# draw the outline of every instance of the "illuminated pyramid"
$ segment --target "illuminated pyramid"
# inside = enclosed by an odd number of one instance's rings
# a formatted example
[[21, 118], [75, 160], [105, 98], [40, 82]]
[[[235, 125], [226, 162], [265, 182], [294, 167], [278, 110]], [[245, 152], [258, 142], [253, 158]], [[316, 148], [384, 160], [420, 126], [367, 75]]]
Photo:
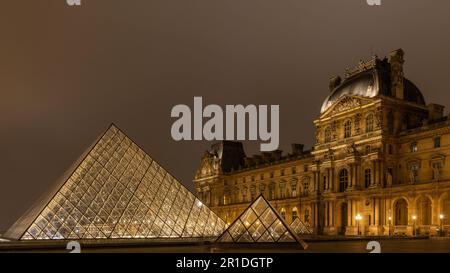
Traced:
[[313, 234], [313, 231], [309, 225], [310, 224], [306, 224], [301, 221], [300, 218], [296, 218], [291, 224], [290, 227], [295, 233], [299, 235], [303, 235], [307, 234], [309, 235]]
[[111, 125], [107, 131], [97, 140], [67, 172], [49, 192], [5, 233], [5, 237], [13, 239], [28, 240], [63, 239], [147, 238], [169, 238], [216, 237], [222, 233], [225, 228], [225, 223], [155, 161], [115, 126]]
[[260, 195], [222, 234], [216, 241], [220, 243], [300, 243], [305, 249], [307, 246], [303, 241], [299, 239], [291, 229], [278, 214], [262, 195]]

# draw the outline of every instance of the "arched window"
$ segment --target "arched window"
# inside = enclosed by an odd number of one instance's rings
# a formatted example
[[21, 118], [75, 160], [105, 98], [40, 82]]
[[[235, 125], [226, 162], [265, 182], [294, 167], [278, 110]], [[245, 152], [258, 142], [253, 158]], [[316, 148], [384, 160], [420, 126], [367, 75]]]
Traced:
[[351, 137], [351, 130], [352, 124], [350, 120], [347, 120], [344, 124], [344, 138], [348, 138]]
[[429, 198], [427, 197], [423, 197], [421, 198], [420, 198], [417, 205], [418, 209], [419, 223], [421, 225], [430, 225], [431, 223], [431, 214], [432, 216], [431, 202]]
[[348, 187], [348, 173], [347, 169], [343, 169], [339, 172], [340, 188], [339, 186], [340, 192], [344, 192]]
[[402, 226], [406, 226], [408, 223], [408, 207], [407, 203], [405, 199], [399, 199], [395, 204], [395, 225]]
[[328, 143], [332, 141], [332, 131], [331, 127], [327, 127], [325, 130], [325, 143]]
[[364, 176], [365, 174], [364, 178], [365, 176], [365, 187], [368, 188], [370, 187], [371, 183], [371, 169], [365, 169]]
[[366, 133], [372, 132], [374, 129], [374, 118], [373, 114], [369, 114], [366, 118]]
[[292, 210], [292, 222], [294, 222], [298, 217], [298, 211], [297, 207], [294, 207]]

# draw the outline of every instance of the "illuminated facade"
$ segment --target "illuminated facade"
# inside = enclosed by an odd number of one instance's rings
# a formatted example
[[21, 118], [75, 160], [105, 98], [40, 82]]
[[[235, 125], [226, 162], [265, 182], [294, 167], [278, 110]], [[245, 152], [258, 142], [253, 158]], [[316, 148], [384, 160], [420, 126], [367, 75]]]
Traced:
[[383, 60], [375, 56], [367, 61], [361, 61], [356, 67], [346, 70], [344, 79], [333, 77], [329, 85], [330, 93], [323, 103], [319, 116], [314, 121], [316, 128], [315, 146], [309, 151], [303, 151], [303, 145], [294, 144], [291, 154], [284, 154], [280, 151], [269, 152], [246, 158], [242, 143], [224, 141], [213, 145], [204, 155], [194, 180], [198, 197], [228, 223], [233, 222], [257, 195], [262, 194], [288, 223], [294, 222], [298, 219], [311, 226], [316, 234], [339, 235], [360, 235], [427, 234], [435, 235], [439, 231], [447, 232], [450, 227], [450, 166], [447, 158], [450, 154], [450, 120], [444, 113], [444, 106], [432, 103], [427, 105], [421, 92], [412, 82], [405, 78], [403, 72], [404, 54], [402, 50], [396, 50]]
[[81, 239], [138, 238], [215, 238], [225, 230], [225, 223], [130, 139], [113, 124], [66, 173], [46, 195], [11, 227], [4, 235], [7, 238], [19, 240]]

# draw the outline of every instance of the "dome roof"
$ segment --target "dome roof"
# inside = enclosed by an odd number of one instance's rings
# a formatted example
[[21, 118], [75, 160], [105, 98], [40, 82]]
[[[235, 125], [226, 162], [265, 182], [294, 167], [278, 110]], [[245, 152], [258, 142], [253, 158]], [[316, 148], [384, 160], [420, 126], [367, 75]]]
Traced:
[[[372, 98], [381, 95], [393, 97], [393, 96], [390, 90], [390, 74], [386, 69], [373, 68], [363, 71], [345, 79], [344, 81], [332, 90], [330, 94], [323, 103], [321, 109], [321, 113], [323, 113], [327, 110], [344, 95], [352, 95]], [[410, 102], [422, 105], [425, 105], [425, 101], [423, 96], [419, 89], [410, 81], [404, 77], [404, 100]]]

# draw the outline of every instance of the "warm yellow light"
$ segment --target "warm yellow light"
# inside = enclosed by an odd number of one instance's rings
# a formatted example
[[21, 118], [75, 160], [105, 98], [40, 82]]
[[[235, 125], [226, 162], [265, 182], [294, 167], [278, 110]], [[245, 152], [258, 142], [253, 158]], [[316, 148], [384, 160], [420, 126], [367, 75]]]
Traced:
[[418, 218], [416, 217], [418, 216], [414, 215], [412, 217], [413, 220], [416, 220]]
[[444, 215], [442, 214], [440, 214], [439, 217], [441, 220], [444, 219]]
[[362, 216], [358, 213], [355, 217], [356, 220], [358, 221], [362, 219]]
[[391, 221], [392, 219], [391, 215], [390, 217], [389, 215], [388, 220]]

